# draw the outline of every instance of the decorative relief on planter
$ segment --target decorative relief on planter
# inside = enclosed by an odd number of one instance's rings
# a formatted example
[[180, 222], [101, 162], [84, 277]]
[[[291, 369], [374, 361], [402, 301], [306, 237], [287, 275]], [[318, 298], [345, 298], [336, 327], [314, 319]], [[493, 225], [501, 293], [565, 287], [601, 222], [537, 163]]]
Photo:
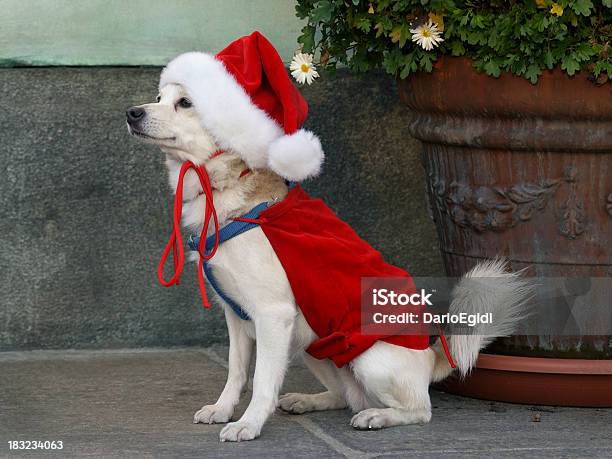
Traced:
[[453, 181], [447, 185], [443, 179], [430, 177], [430, 194], [436, 202], [439, 209], [450, 217], [453, 222], [459, 226], [472, 229], [478, 232], [493, 231], [503, 231], [513, 227], [519, 222], [529, 220], [535, 212], [544, 209], [559, 186], [561, 180], [548, 180], [539, 185], [531, 183], [518, 184], [510, 187], [500, 187], [482, 186], [473, 188], [468, 185]]
[[569, 191], [567, 199], [565, 203], [561, 208], [559, 227], [560, 233], [569, 239], [575, 239], [584, 232], [586, 216], [584, 210], [583, 202], [578, 198], [576, 190], [576, 181], [577, 169], [573, 166], [569, 166], [565, 171], [564, 181], [568, 183], [569, 187]]
[[[565, 169], [564, 178], [547, 180], [539, 184], [525, 183], [504, 187], [486, 186], [472, 187], [466, 184], [454, 181], [447, 185], [445, 181], [430, 174], [429, 198], [436, 201], [438, 209], [459, 226], [480, 232], [493, 231], [503, 231], [513, 227], [521, 221], [528, 221], [535, 212], [543, 210], [564, 181], [568, 184], [567, 198], [558, 209], [558, 227], [561, 234], [569, 239], [575, 239], [585, 231], [586, 217], [583, 202], [577, 194], [577, 170], [573, 165]], [[608, 214], [612, 217], [612, 193], [609, 193], [607, 207]]]

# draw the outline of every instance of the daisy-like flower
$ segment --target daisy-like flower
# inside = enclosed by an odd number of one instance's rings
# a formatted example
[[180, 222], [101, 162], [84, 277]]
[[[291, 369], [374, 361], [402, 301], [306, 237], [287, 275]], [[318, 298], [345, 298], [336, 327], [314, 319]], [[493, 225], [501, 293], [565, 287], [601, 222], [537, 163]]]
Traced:
[[309, 86], [315, 78], [320, 77], [313, 64], [313, 55], [299, 52], [293, 57], [290, 66], [291, 73], [298, 83], [302, 84], [307, 83]]
[[412, 34], [412, 41], [415, 42], [423, 48], [428, 51], [439, 45], [440, 42], [445, 41], [441, 37], [441, 32], [433, 21], [430, 20], [426, 23], [420, 25], [415, 28], [409, 30]]

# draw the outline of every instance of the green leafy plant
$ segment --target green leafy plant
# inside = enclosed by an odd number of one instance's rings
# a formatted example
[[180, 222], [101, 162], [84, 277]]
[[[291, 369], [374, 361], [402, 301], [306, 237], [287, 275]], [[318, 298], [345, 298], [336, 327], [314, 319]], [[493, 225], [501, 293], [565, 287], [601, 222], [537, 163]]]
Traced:
[[[504, 70], [523, 77], [535, 84], [544, 70], [559, 67], [570, 76], [581, 70], [589, 72], [593, 80], [600, 84], [605, 84], [612, 75], [612, 0], [531, 0], [523, 1], [501, 0], [486, 1], [420, 0], [297, 0], [297, 17], [308, 20], [298, 40], [305, 53], [320, 53], [320, 65], [324, 70], [333, 71], [341, 63], [357, 73], [380, 67], [402, 79], [417, 71], [432, 72], [434, 62], [442, 55], [465, 56], [471, 59], [476, 69], [496, 78]], [[427, 50], [412, 41], [411, 29], [429, 22], [434, 24], [444, 40], [431, 50]]]

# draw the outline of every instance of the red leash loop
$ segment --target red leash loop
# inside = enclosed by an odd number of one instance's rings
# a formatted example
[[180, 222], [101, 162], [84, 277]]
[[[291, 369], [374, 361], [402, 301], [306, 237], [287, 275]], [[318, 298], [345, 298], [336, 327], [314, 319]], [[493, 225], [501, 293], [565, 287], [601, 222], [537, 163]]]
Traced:
[[[198, 265], [198, 281], [200, 290], [205, 308], [210, 308], [204, 285], [203, 262], [212, 258], [215, 254], [219, 244], [219, 227], [217, 214], [214, 207], [212, 189], [206, 169], [202, 166], [197, 166], [190, 161], [185, 161], [182, 166], [179, 174], [173, 212], [173, 228], [171, 236], [162, 254], [158, 268], [158, 280], [163, 286], [179, 285], [180, 279], [184, 264], [184, 253], [183, 242], [180, 227], [182, 213], [184, 177], [188, 170], [193, 169], [196, 173], [200, 182], [205, 198], [205, 213], [202, 231], [200, 235], [198, 250], [200, 257]], [[215, 243], [210, 253], [205, 254], [205, 244], [211, 217], [214, 222]], [[174, 273], [169, 280], [165, 280], [163, 273], [167, 258], [172, 249], [174, 264]]]
[[[219, 222], [213, 200], [213, 191], [208, 174], [205, 167], [196, 165], [190, 161], [185, 161], [179, 173], [173, 211], [173, 228], [171, 236], [162, 254], [158, 268], [158, 279], [161, 284], [167, 287], [174, 285], [179, 285], [184, 263], [184, 249], [180, 226], [182, 214], [184, 178], [189, 169], [193, 169], [197, 175], [202, 189], [202, 193], [205, 197], [205, 211], [202, 231], [199, 238], [198, 251], [200, 256], [198, 264], [198, 281], [204, 307], [211, 308], [206, 294], [203, 267], [203, 263], [211, 259], [215, 254], [219, 245]], [[208, 233], [211, 216], [214, 223], [215, 242], [210, 253], [206, 254], [206, 237]], [[173, 254], [174, 268], [174, 274], [169, 280], [165, 280], [163, 273], [170, 250]], [[209, 159], [214, 158], [224, 153], [224, 150], [216, 150]], [[239, 179], [251, 172], [248, 168], [241, 172]]]
[[452, 369], [456, 369], [456, 365], [453, 360], [448, 347], [447, 341], [440, 325], [438, 325], [439, 337], [445, 353], [447, 359]]
[[255, 224], [259, 225], [267, 221], [265, 218], [251, 218], [237, 217], [231, 220], [238, 221]]

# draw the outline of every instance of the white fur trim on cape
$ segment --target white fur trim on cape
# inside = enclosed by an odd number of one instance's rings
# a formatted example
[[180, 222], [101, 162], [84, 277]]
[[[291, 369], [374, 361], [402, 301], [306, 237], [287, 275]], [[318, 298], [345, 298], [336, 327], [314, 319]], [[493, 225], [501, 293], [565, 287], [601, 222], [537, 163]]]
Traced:
[[170, 62], [162, 72], [159, 87], [173, 83], [182, 85], [188, 93], [202, 121], [203, 126], [212, 134], [220, 148], [232, 150], [241, 156], [250, 168], [263, 168], [267, 166], [268, 150], [271, 142], [284, 134], [282, 128], [262, 110], [258, 108], [221, 62], [209, 54], [198, 52], [190, 52], [178, 56]]
[[272, 142], [269, 148], [268, 156], [268, 162], [269, 168], [286, 179], [293, 181], [299, 181], [319, 175], [324, 158], [323, 150], [319, 139], [312, 132], [302, 129], [292, 134], [281, 137]]

